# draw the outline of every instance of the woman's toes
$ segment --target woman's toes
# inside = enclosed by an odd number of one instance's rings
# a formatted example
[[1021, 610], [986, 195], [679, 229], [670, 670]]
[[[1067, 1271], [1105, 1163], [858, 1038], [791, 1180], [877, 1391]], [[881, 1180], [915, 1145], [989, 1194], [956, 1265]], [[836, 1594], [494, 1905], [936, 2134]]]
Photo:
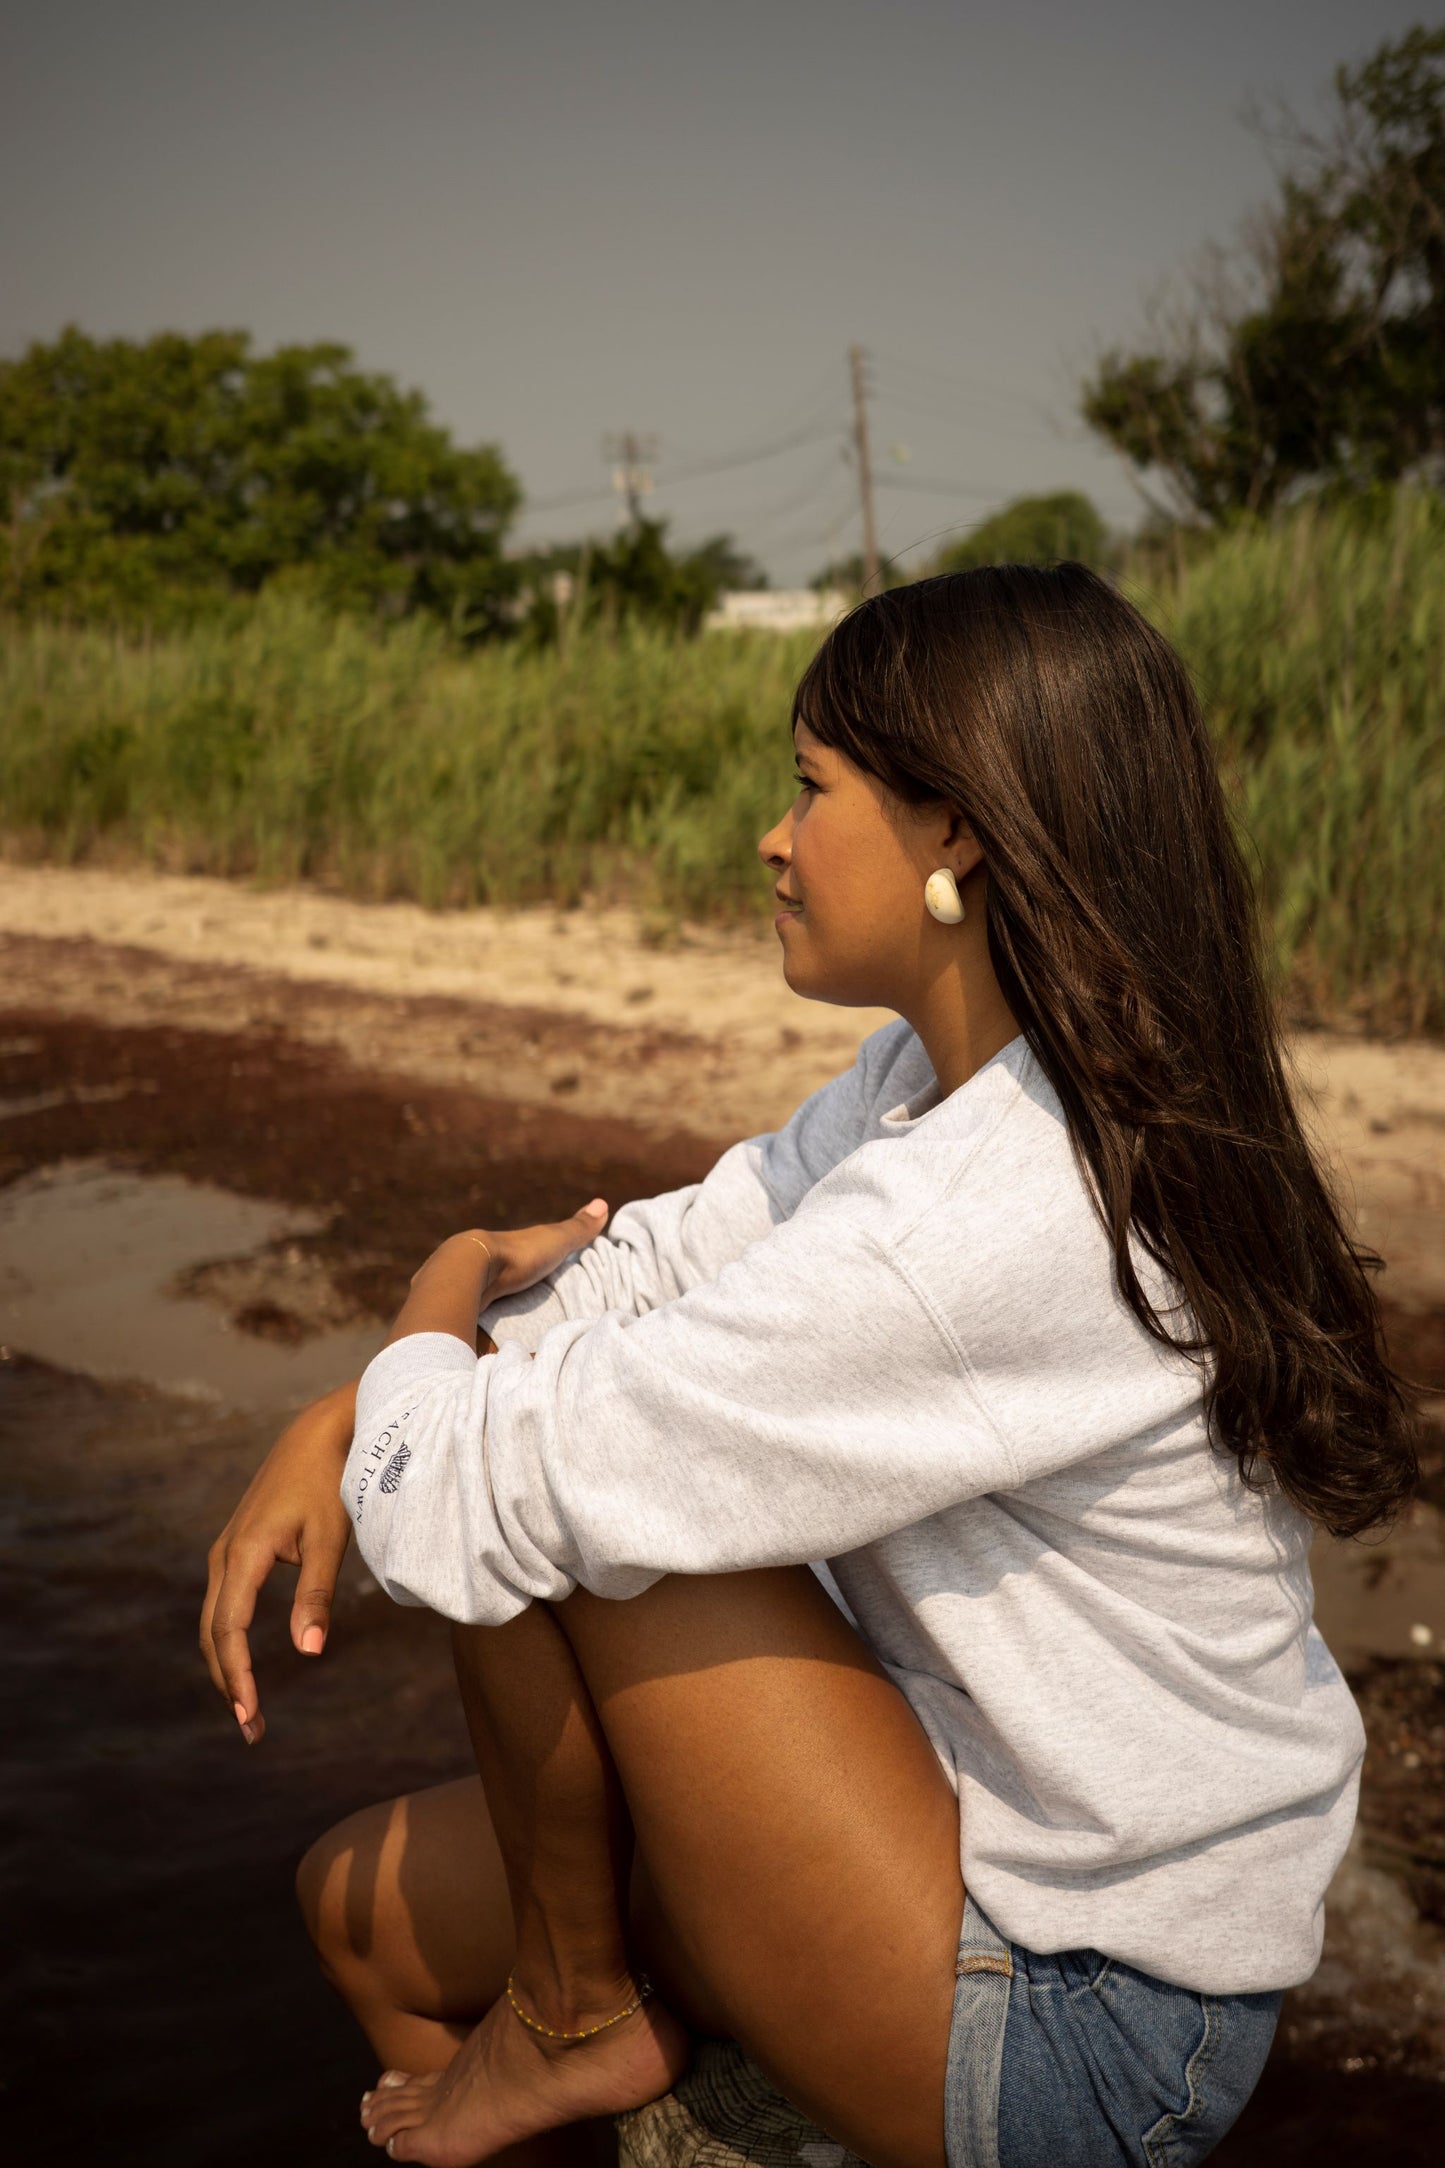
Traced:
[[363, 2127], [372, 2132], [380, 2115], [387, 2116], [386, 2129], [395, 2129], [395, 2123], [390, 2111], [395, 2107], [398, 2094], [404, 2089], [411, 2089], [413, 2095], [418, 2087], [435, 2083], [435, 2073], [417, 2079], [404, 2072], [392, 2070], [386, 2072], [378, 2079], [377, 2086], [363, 2095], [360, 2107], [360, 2119]]
[[376, 2098], [368, 2125], [368, 2134], [374, 2144], [384, 2143], [405, 2127], [409, 2127], [424, 2119], [434, 2096], [434, 2089], [411, 2082]]

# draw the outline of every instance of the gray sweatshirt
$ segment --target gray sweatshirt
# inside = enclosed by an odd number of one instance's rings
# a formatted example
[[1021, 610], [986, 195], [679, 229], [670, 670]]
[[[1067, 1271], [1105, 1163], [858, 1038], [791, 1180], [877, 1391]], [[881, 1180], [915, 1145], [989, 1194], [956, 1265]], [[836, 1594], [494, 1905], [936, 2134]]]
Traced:
[[[1003, 1934], [1039, 1952], [1088, 1946], [1166, 1979], [1215, 1993], [1280, 1988], [1308, 1977], [1321, 1951], [1324, 1891], [1352, 1829], [1364, 1735], [1350, 1692], [1313, 1624], [1307, 1522], [1279, 1496], [1253, 1493], [1205, 1434], [1197, 1369], [1147, 1336], [1118, 1294], [1108, 1245], [1071, 1148], [1058, 1099], [1021, 1038], [945, 1098], [916, 1035], [900, 1021], [865, 1040], [854, 1069], [813, 1094], [780, 1132], [734, 1145], [702, 1183], [621, 1209], [603, 1238], [533, 1288], [483, 1313], [499, 1352], [480, 1358], [454, 1335], [419, 1332], [384, 1348], [363, 1374], [343, 1490], [366, 1562], [392, 1597], [462, 1620], [495, 1624], [577, 1586], [626, 1599], [663, 1576], [826, 1560], [828, 1581], [921, 1720], [959, 1797], [963, 1879]], [[1169, 1293], [1142, 1257], [1144, 1284], [1161, 1303]]]

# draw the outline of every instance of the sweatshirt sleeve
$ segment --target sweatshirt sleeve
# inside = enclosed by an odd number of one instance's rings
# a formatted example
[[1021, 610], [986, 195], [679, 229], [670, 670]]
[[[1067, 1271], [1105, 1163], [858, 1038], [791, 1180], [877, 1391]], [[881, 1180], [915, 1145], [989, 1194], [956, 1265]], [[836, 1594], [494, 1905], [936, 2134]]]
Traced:
[[499, 1299], [481, 1311], [480, 1325], [501, 1347], [512, 1343], [531, 1353], [548, 1330], [559, 1323], [596, 1319], [613, 1310], [637, 1318], [711, 1276], [772, 1226], [770, 1199], [762, 1174], [763, 1147], [771, 1140], [759, 1137], [736, 1144], [724, 1153], [702, 1182], [627, 1204], [614, 1213], [607, 1232], [532, 1287]]
[[964, 1365], [933, 1311], [871, 1227], [867, 1186], [842, 1181], [820, 1193], [707, 1282], [639, 1319], [572, 1320], [547, 1332], [532, 1360], [514, 1346], [480, 1359], [450, 1334], [414, 1334], [385, 1348], [363, 1375], [343, 1491], [366, 1563], [392, 1596], [468, 1622], [501, 1623], [535, 1599], [559, 1600], [579, 1584], [606, 1598], [630, 1598], [664, 1574], [714, 1572], [838, 1556], [966, 1498], [1013, 1483], [1014, 1461], [975, 1397]]
[[781, 1130], [742, 1141], [726, 1150], [702, 1182], [625, 1205], [614, 1214], [606, 1233], [530, 1289], [501, 1298], [481, 1311], [480, 1325], [500, 1347], [513, 1343], [532, 1353], [550, 1328], [562, 1322], [596, 1319], [613, 1310], [636, 1318], [708, 1280], [794, 1210], [809, 1188], [862, 1143], [872, 1112], [885, 1046], [899, 1036], [896, 1024], [865, 1039], [853, 1066], [808, 1096]]

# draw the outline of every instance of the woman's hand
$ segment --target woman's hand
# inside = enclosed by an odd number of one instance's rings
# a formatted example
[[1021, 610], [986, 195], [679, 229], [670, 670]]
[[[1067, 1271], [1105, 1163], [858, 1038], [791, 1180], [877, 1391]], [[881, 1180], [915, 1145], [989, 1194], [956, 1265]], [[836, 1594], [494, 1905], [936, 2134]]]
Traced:
[[489, 1280], [487, 1291], [489, 1300], [524, 1290], [545, 1277], [574, 1252], [589, 1245], [601, 1233], [609, 1213], [604, 1199], [596, 1198], [569, 1219], [498, 1232], [476, 1231], [496, 1257], [500, 1268]]
[[[326, 1644], [336, 1583], [352, 1530], [340, 1493], [341, 1477], [354, 1432], [357, 1384], [353, 1380], [305, 1409], [285, 1428], [208, 1555], [208, 1585], [200, 1623], [200, 1648], [213, 1682], [231, 1707], [249, 1745], [258, 1742], [266, 1730], [251, 1664], [249, 1633], [259, 1592], [278, 1561], [300, 1568], [290, 1620], [291, 1641], [300, 1654], [319, 1655]], [[606, 1221], [607, 1207], [599, 1198], [568, 1220], [503, 1231], [479, 1230], [447, 1239], [412, 1278], [412, 1290], [391, 1334], [427, 1329], [456, 1330], [462, 1338], [474, 1336], [480, 1295], [489, 1299], [527, 1289], [597, 1237]]]
[[285, 1428], [208, 1554], [208, 1585], [200, 1623], [200, 1647], [214, 1683], [231, 1707], [249, 1745], [259, 1741], [265, 1728], [252, 1669], [248, 1635], [259, 1591], [277, 1561], [300, 1568], [290, 1620], [291, 1641], [300, 1653], [319, 1656], [325, 1644], [337, 1578], [350, 1536], [350, 1521], [338, 1488], [354, 1428], [356, 1382], [350, 1382], [306, 1408]]
[[[474, 1241], [489, 1252], [497, 1269], [489, 1278], [486, 1290], [489, 1299], [520, 1292], [546, 1276], [575, 1251], [588, 1245], [601, 1231], [609, 1211], [604, 1199], [596, 1198], [568, 1220], [500, 1231], [483, 1229], [467, 1230], [463, 1236], [448, 1239]], [[411, 1279], [413, 1288], [427, 1268], [425, 1263]]]
[[600, 1233], [608, 1212], [605, 1202], [597, 1198], [568, 1220], [505, 1231], [471, 1229], [446, 1238], [411, 1279], [411, 1292], [392, 1326], [387, 1345], [416, 1332], [444, 1332], [474, 1345], [478, 1311], [485, 1303], [532, 1286]]

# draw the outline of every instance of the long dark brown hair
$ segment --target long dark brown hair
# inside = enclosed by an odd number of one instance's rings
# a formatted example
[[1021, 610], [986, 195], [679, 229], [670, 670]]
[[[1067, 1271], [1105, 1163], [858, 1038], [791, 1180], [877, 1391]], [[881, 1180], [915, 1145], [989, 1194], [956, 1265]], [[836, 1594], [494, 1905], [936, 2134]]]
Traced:
[[[1206, 726], [1184, 665], [1167, 641], [1118, 593], [1079, 563], [1050, 567], [998, 566], [924, 580], [865, 601], [829, 635], [802, 679], [794, 712], [820, 738], [912, 805], [948, 803], [964, 814], [984, 853], [990, 957], [1014, 1016], [1059, 1098], [1112, 1248], [1119, 1290], [1148, 1332], [1200, 1363], [1210, 1434], [1257, 1487], [1272, 1479], [1303, 1512], [1336, 1534], [1355, 1534], [1387, 1518], [1417, 1482], [1413, 1425], [1384, 1349], [1370, 1272], [1380, 1261], [1352, 1240], [1317, 1168], [1293, 1104], [1262, 959], [1254, 886], [1232, 826]], [[1173, 1279], [1185, 1309], [1159, 1312], [1139, 1282], [1130, 1237]]]

